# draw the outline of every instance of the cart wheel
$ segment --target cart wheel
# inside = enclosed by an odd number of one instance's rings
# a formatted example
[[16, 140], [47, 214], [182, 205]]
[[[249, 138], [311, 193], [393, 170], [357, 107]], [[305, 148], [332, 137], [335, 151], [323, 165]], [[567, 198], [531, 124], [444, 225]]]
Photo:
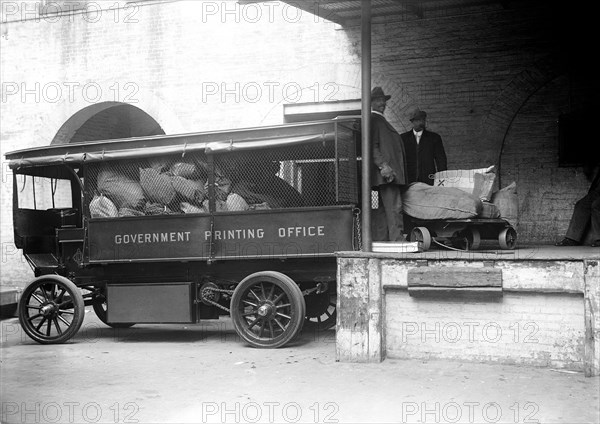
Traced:
[[95, 295], [92, 299], [92, 303], [93, 309], [99, 319], [105, 324], [113, 328], [128, 328], [136, 324], [133, 323], [111, 323], [107, 322], [107, 301], [104, 293]]
[[337, 295], [335, 291], [305, 296], [306, 310], [306, 315], [305, 326], [318, 331], [326, 330], [336, 325], [337, 313], [336, 314]]
[[475, 250], [479, 248], [481, 241], [480, 231], [476, 228], [467, 228], [459, 233], [458, 237], [453, 244], [458, 248], [467, 251], [471, 250]]
[[231, 301], [231, 315], [234, 328], [239, 336], [254, 347], [263, 348], [275, 348], [283, 346], [299, 334], [302, 328], [306, 313], [306, 305], [301, 291], [294, 281], [287, 276], [278, 272], [266, 271], [252, 274], [247, 277], [235, 288]]
[[83, 297], [76, 285], [66, 278], [56, 275], [47, 275], [36, 278], [24, 290], [19, 301], [19, 321], [26, 334], [35, 341], [42, 344], [62, 343], [74, 336], [83, 322], [85, 309]]
[[503, 229], [500, 233], [498, 237], [500, 247], [504, 250], [512, 250], [515, 248], [517, 240], [517, 234], [516, 230], [512, 227], [508, 227]]
[[431, 240], [431, 235], [429, 231], [426, 227], [415, 227], [411, 232], [410, 241], [414, 242], [418, 242], [419, 251], [426, 251], [430, 249], [432, 238]]

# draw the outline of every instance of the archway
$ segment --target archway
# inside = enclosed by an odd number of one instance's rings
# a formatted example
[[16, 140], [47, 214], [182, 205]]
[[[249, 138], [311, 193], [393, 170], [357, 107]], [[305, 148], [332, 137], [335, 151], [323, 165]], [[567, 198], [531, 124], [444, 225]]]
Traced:
[[61, 127], [50, 144], [62, 144], [107, 139], [111, 139], [148, 136], [165, 134], [165, 132], [156, 120], [138, 107], [129, 104], [116, 102], [103, 102], [86, 107], [69, 118]]

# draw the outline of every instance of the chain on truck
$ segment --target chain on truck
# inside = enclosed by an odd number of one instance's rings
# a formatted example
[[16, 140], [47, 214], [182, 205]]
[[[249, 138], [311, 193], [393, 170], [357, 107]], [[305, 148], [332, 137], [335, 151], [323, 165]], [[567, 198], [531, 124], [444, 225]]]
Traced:
[[332, 120], [235, 130], [59, 144], [7, 153], [13, 176], [14, 241], [34, 271], [35, 277], [24, 289], [19, 302], [19, 320], [25, 332], [38, 343], [63, 343], [75, 335], [84, 320], [85, 306], [92, 306], [99, 319], [111, 327], [128, 327], [141, 323], [193, 323], [230, 314], [236, 333], [252, 347], [281, 347], [295, 338], [306, 324], [323, 330], [336, 324], [336, 251], [360, 250], [359, 202], [360, 196], [360, 139], [359, 118], [340, 118]]

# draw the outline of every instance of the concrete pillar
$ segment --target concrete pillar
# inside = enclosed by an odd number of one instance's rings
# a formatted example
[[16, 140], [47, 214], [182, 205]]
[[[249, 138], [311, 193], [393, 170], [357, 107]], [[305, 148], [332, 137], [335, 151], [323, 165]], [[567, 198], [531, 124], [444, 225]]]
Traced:
[[585, 353], [584, 364], [585, 374], [587, 377], [600, 375], [600, 261], [584, 261], [584, 279], [585, 283], [584, 294], [585, 339]]
[[385, 356], [383, 337], [382, 290], [381, 285], [381, 265], [379, 259], [355, 258], [338, 258], [338, 292], [336, 344], [336, 360], [344, 362], [381, 362]]

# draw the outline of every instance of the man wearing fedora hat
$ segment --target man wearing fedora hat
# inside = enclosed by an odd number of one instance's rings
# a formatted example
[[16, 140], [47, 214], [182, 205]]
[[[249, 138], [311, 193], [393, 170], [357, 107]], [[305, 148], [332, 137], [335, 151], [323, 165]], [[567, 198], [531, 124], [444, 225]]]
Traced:
[[401, 135], [406, 154], [408, 182], [422, 182], [433, 186], [434, 180], [434, 174], [439, 171], [443, 171], [447, 169], [447, 159], [440, 134], [426, 130], [426, 121], [427, 115], [425, 111], [415, 108], [409, 114], [409, 119], [412, 123], [413, 129]]
[[377, 239], [382, 238], [389, 241], [404, 241], [401, 189], [407, 183], [406, 174], [406, 165], [404, 147], [400, 135], [384, 116], [387, 100], [391, 99], [391, 95], [386, 95], [381, 87], [374, 87], [371, 94], [371, 104], [372, 108], [371, 119], [372, 164], [371, 177], [371, 186], [379, 192], [379, 196], [384, 212], [374, 214], [375, 227], [386, 233]]

